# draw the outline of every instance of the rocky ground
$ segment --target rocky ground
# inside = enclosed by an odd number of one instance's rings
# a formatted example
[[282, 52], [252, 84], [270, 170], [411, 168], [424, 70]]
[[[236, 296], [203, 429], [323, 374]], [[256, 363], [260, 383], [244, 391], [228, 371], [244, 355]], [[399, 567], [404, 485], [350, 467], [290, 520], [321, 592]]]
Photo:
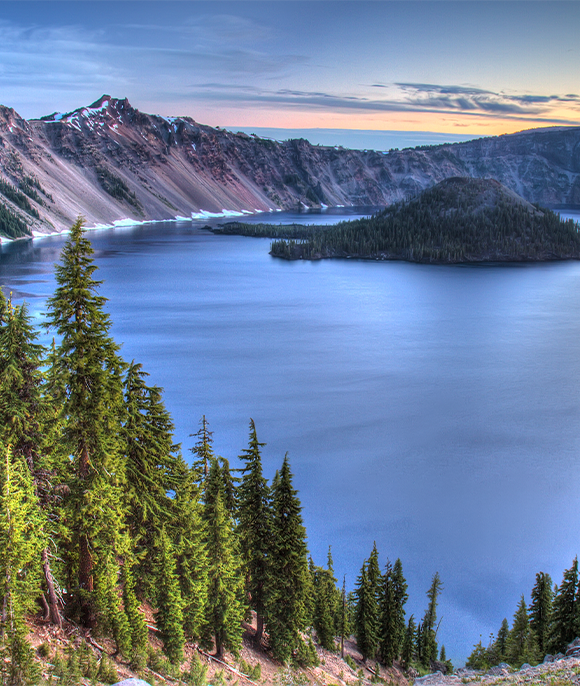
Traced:
[[458, 685], [477, 686], [509, 686], [517, 684], [524, 684], [528, 686], [571, 686], [580, 684], [580, 638], [569, 644], [566, 654], [559, 654], [555, 656], [548, 655], [542, 664], [536, 666], [524, 665], [518, 670], [514, 670], [507, 663], [501, 663], [485, 672], [476, 670], [464, 669], [458, 669], [454, 674], [444, 675], [439, 672], [415, 679], [413, 686], [454, 686]]

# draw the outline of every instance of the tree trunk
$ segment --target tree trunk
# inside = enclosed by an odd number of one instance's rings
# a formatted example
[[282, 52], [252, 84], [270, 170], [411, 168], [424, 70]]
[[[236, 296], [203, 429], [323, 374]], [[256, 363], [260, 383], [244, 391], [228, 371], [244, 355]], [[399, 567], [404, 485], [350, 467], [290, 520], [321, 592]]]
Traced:
[[257, 626], [256, 633], [254, 639], [256, 644], [260, 644], [263, 636], [264, 624], [264, 619], [263, 614], [257, 613]]
[[80, 603], [83, 622], [87, 628], [94, 628], [95, 624], [95, 619], [92, 607], [92, 602], [89, 594], [94, 590], [93, 573], [93, 562], [89, 546], [89, 542], [88, 538], [85, 534], [81, 534], [79, 542], [79, 577], [78, 575], [80, 594]]
[[44, 575], [48, 592], [48, 597], [49, 617], [51, 622], [60, 628], [62, 628], [62, 619], [58, 607], [58, 598], [55, 591], [54, 582], [50, 568], [50, 563], [49, 559], [48, 548], [44, 548], [42, 552], [42, 558]]

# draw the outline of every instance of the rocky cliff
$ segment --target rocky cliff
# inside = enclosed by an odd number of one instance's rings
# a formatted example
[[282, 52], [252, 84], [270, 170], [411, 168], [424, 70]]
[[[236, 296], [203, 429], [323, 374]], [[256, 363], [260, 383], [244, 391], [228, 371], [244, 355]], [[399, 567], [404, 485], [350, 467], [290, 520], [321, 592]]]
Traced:
[[27, 122], [11, 108], [0, 106], [0, 211], [0, 217], [16, 217], [27, 229], [13, 229], [14, 236], [30, 233], [48, 233], [68, 228], [79, 214], [85, 217], [88, 225], [107, 224], [127, 218], [140, 221], [224, 212], [248, 212], [326, 205], [387, 205], [452, 176], [494, 177], [529, 201], [552, 205], [580, 203], [580, 127], [536, 130], [450, 145], [433, 146], [386, 153], [310, 145], [306, 140], [292, 140], [281, 143], [198, 124], [190, 118], [166, 118], [139, 112], [127, 101], [104, 96], [88, 107]]

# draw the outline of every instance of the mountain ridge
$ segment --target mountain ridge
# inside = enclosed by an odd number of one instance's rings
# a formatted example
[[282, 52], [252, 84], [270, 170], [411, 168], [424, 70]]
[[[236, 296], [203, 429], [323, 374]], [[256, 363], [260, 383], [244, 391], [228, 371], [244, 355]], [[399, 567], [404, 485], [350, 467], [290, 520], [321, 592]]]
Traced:
[[0, 179], [28, 197], [32, 214], [0, 191], [0, 203], [23, 222], [32, 236], [66, 230], [79, 214], [85, 217], [88, 225], [110, 224], [125, 219], [134, 221], [163, 220], [227, 211], [241, 214], [327, 205], [387, 205], [413, 195], [451, 176], [494, 178], [529, 201], [549, 205], [580, 205], [580, 127], [537, 129], [459, 143], [425, 146], [386, 153], [313, 145], [301, 138], [280, 142], [200, 124], [189, 117], [166, 117], [144, 113], [132, 107], [128, 100], [103, 95], [90, 105], [65, 113], [54, 113], [37, 119], [25, 120], [14, 109], [0, 105]]

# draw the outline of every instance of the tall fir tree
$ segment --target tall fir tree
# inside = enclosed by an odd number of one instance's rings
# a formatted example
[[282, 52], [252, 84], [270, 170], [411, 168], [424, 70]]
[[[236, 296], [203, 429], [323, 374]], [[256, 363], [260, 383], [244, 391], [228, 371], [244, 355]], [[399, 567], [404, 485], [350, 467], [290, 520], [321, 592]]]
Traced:
[[401, 659], [404, 666], [407, 670], [412, 664], [416, 657], [416, 627], [413, 614], [410, 616], [406, 628], [402, 646]]
[[172, 664], [177, 665], [182, 662], [185, 639], [183, 627], [183, 602], [180, 590], [176, 567], [176, 561], [173, 546], [167, 533], [164, 528], [160, 533], [157, 543], [156, 605], [157, 603], [156, 620], [163, 643], [163, 649]]
[[549, 634], [552, 616], [553, 592], [552, 580], [549, 574], [541, 572], [536, 574], [536, 582], [532, 590], [531, 595], [532, 601], [529, 610], [530, 626], [536, 637], [539, 651], [542, 657], [547, 653], [549, 641]]
[[205, 414], [200, 421], [201, 427], [196, 433], [190, 435], [190, 437], [197, 437], [198, 439], [195, 445], [190, 450], [194, 457], [191, 467], [196, 475], [198, 484], [202, 484], [208, 479], [211, 463], [215, 456], [212, 448], [213, 438], [213, 433], [209, 429], [209, 423], [206, 419]]
[[244, 464], [241, 470], [242, 478], [238, 488], [238, 532], [246, 580], [246, 588], [250, 607], [255, 610], [257, 619], [256, 642], [260, 643], [262, 639], [266, 609], [266, 598], [268, 591], [268, 580], [270, 571], [272, 520], [270, 490], [262, 472], [262, 463], [260, 449], [266, 444], [258, 442], [254, 421], [250, 418], [250, 431], [248, 448], [243, 450], [240, 459]]
[[219, 659], [227, 649], [237, 654], [240, 648], [242, 636], [241, 623], [244, 617], [243, 590], [244, 582], [242, 574], [239, 553], [234, 533], [234, 526], [229, 512], [224, 503], [224, 476], [217, 459], [212, 459], [205, 491], [204, 516], [206, 523], [206, 545], [208, 560], [208, 600], [206, 608], [205, 641], [206, 646], [213, 638], [216, 655]]
[[362, 566], [360, 574], [357, 580], [357, 584], [354, 591], [356, 602], [354, 621], [354, 631], [358, 648], [362, 655], [365, 662], [368, 658], [374, 659], [378, 645], [378, 634], [379, 630], [377, 608], [377, 602], [375, 590], [369, 578], [368, 567], [368, 561], [365, 561]]
[[334, 607], [335, 603], [335, 595], [336, 589], [335, 580], [330, 570], [319, 567], [315, 567], [313, 571], [314, 592], [315, 602], [313, 621], [313, 625], [317, 635], [318, 643], [327, 650], [334, 652], [336, 649], [335, 642], [336, 616]]
[[562, 582], [557, 590], [553, 602], [552, 624], [549, 645], [549, 649], [551, 653], [564, 652], [567, 646], [577, 635], [579, 629], [578, 624], [578, 602], [577, 598], [579, 585], [578, 572], [578, 559], [574, 558], [572, 566], [564, 572]]
[[437, 611], [438, 597], [443, 587], [437, 571], [433, 577], [431, 585], [427, 593], [428, 601], [428, 606], [421, 625], [421, 659], [422, 663], [425, 667], [429, 667], [431, 662], [437, 660], [438, 652], [437, 641], [436, 637], [437, 629], [436, 623], [437, 619]]
[[177, 446], [173, 444], [173, 424], [162, 400], [161, 389], [155, 386], [147, 386], [145, 380], [148, 375], [139, 364], [132, 362], [127, 369], [124, 382], [124, 410], [121, 434], [121, 448], [125, 457], [127, 486], [126, 491], [128, 512], [127, 521], [134, 544], [134, 553], [138, 561], [139, 590], [143, 593], [152, 581], [154, 543], [161, 529], [174, 515], [175, 501], [168, 495], [179, 490], [181, 478], [185, 478]]
[[47, 324], [55, 329], [61, 340], [57, 350], [58, 370], [65, 392], [61, 408], [63, 419], [62, 441], [72, 459], [73, 472], [69, 481], [70, 495], [67, 500], [68, 524], [75, 551], [77, 581], [75, 591], [82, 623], [90, 627], [96, 624], [94, 581], [99, 563], [105, 564], [118, 544], [118, 538], [124, 527], [125, 463], [121, 453], [119, 439], [123, 400], [121, 375], [124, 365], [118, 354], [119, 348], [109, 335], [110, 321], [103, 309], [106, 299], [98, 294], [100, 283], [93, 278], [96, 268], [92, 259], [93, 250], [83, 231], [83, 223], [80, 218], [74, 225], [61, 255], [61, 263], [56, 268], [57, 289], [47, 304]]
[[181, 484], [175, 494], [175, 515], [171, 523], [175, 545], [178, 576], [184, 605], [183, 609], [184, 627], [186, 638], [191, 641], [200, 640], [203, 635], [208, 599], [208, 555], [206, 547], [207, 533], [202, 504], [200, 498], [200, 488], [197, 482], [197, 470], [182, 463], [183, 476]]
[[537, 660], [537, 646], [535, 637], [530, 625], [524, 596], [522, 595], [516, 611], [514, 615], [514, 621], [507, 640], [506, 649], [506, 658], [510, 665], [517, 667], [524, 663], [535, 664]]
[[507, 643], [509, 635], [509, 626], [507, 618], [504, 618], [501, 625], [494, 643], [494, 650], [496, 657], [498, 663], [505, 660], [506, 656], [507, 647]]
[[287, 454], [273, 484], [272, 555], [270, 590], [267, 601], [268, 630], [272, 650], [276, 658], [287, 663], [302, 641], [300, 634], [307, 626], [306, 608], [307, 604], [307, 594], [309, 587], [306, 536], [301, 514], [301, 507], [297, 492], [292, 485], [292, 476]]

